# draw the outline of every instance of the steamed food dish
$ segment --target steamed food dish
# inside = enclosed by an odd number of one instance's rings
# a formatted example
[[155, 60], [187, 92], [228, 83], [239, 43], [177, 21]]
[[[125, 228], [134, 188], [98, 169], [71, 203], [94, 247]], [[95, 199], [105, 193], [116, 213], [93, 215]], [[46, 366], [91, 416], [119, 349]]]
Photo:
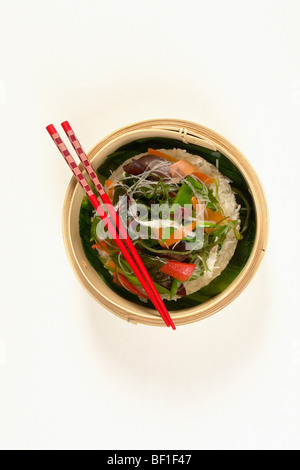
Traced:
[[[127, 160], [111, 174], [105, 185], [106, 190], [154, 282], [161, 297], [167, 300], [178, 300], [196, 292], [209, 284], [222, 273], [235, 253], [237, 245], [243, 237], [242, 233], [240, 215], [241, 206], [237, 203], [234, 191], [228, 178], [220, 173], [218, 168], [201, 157], [189, 153], [181, 148], [155, 150], [148, 147], [148, 151]], [[90, 238], [93, 249], [112, 277], [114, 283], [124, 288], [139, 299], [147, 302], [147, 295], [114, 242], [103, 228], [102, 223], [95, 211], [92, 215], [90, 230]]]

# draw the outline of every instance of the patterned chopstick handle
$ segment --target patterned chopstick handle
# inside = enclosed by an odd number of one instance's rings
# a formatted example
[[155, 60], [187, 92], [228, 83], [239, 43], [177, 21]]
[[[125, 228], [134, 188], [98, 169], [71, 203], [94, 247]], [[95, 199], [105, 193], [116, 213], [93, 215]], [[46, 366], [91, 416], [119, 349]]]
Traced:
[[90, 186], [77, 165], [69, 151], [56, 130], [53, 125], [46, 126], [46, 128], [57, 147], [62, 155], [75, 176], [77, 180], [90, 200], [97, 211], [102, 218], [106, 218], [107, 216], [101, 205]]
[[70, 141], [74, 148], [78, 156], [84, 165], [90, 177], [98, 192], [101, 197], [106, 194], [103, 187], [100, 182], [96, 173], [91, 165], [74, 132], [71, 127], [67, 121], [62, 123], [62, 126], [68, 136]]
[[64, 121], [61, 125], [66, 133], [76, 153], [83, 164], [96, 189], [106, 208], [113, 222], [117, 228], [120, 232], [123, 239], [128, 239], [128, 235], [127, 231], [121, 222], [108, 196], [99, 180], [99, 179], [94, 169], [88, 159], [86, 154], [83, 149], [76, 136], [68, 121]]

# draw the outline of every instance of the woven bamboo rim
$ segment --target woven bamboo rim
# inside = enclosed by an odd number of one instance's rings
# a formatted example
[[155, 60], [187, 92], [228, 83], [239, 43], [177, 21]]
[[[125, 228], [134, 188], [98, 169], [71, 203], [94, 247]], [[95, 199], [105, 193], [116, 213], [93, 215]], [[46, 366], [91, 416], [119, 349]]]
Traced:
[[[241, 272], [225, 291], [206, 302], [200, 305], [178, 311], [171, 312], [173, 320], [176, 326], [187, 324], [206, 318], [218, 312], [232, 302], [247, 286], [255, 274], [263, 258], [267, 244], [269, 225], [268, 211], [265, 194], [257, 174], [249, 162], [242, 153], [225, 138], [204, 126], [188, 121], [164, 119], [143, 121], [124, 127], [108, 135], [93, 147], [88, 154], [90, 161], [97, 167], [115, 150], [125, 144], [142, 137], [166, 137], [207, 147], [221, 152], [238, 168], [246, 180], [253, 199], [256, 216], [256, 235], [253, 248], [249, 258]], [[145, 307], [141, 307], [121, 297], [110, 289], [90, 265], [84, 253], [82, 246], [78, 228], [79, 211], [83, 193], [75, 178], [73, 176], [68, 187], [64, 203], [62, 221], [64, 243], [70, 263], [80, 283], [94, 299], [112, 313], [129, 322], [157, 326], [166, 326], [156, 311]]]

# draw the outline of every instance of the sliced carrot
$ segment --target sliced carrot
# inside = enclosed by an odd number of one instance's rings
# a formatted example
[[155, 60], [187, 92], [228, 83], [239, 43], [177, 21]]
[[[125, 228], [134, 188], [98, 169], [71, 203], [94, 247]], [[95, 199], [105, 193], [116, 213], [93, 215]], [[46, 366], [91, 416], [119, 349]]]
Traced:
[[[157, 150], [150, 148], [148, 148], [148, 154], [151, 155], [157, 156], [169, 161], [174, 162], [174, 164], [180, 162], [186, 162], [190, 165], [192, 165], [191, 163], [186, 160], [179, 160], [174, 157], [171, 156]], [[194, 169], [191, 173], [187, 173], [187, 175], [192, 173], [193, 174], [203, 182], [207, 184], [215, 183], [214, 178], [213, 178], [199, 171], [197, 167], [193, 165]], [[173, 164], [171, 167], [172, 168]]]
[[175, 230], [174, 231], [171, 236], [167, 240], [163, 241], [160, 239], [158, 239], [159, 243], [164, 247], [169, 247], [176, 243], [181, 241], [184, 238], [191, 232], [194, 230], [199, 220], [196, 220], [191, 223], [185, 226], [182, 226]]
[[197, 169], [197, 170], [193, 172], [193, 175], [197, 177], [199, 179], [206, 184], [210, 184], [215, 182], [214, 178], [211, 177], [205, 174], [204, 174]]
[[206, 207], [204, 214], [204, 219], [208, 221], [213, 221], [217, 223], [218, 223], [225, 219], [224, 215], [221, 214]]
[[110, 260], [104, 265], [108, 268], [114, 270], [116, 269], [116, 264], [111, 260]]
[[159, 242], [160, 241], [163, 239], [163, 233], [165, 229], [162, 227], [158, 228], [154, 228], [152, 229], [155, 235]]
[[[224, 215], [212, 210], [207, 207], [204, 208], [203, 214], [204, 220], [208, 221], [212, 221], [218, 223], [225, 219]], [[203, 207], [203, 205], [196, 197], [192, 197], [192, 202], [193, 208], [197, 214], [200, 205]]]
[[198, 205], [200, 205], [200, 204], [199, 200], [195, 197], [193, 196], [191, 199], [191, 200], [193, 207], [194, 211], [197, 212], [198, 210]]
[[109, 250], [105, 241], [101, 240], [100, 242], [99, 240], [99, 243], [103, 250], [108, 251], [109, 251]]
[[96, 243], [93, 245], [92, 246], [93, 249], [97, 249], [102, 250], [108, 252], [110, 252], [105, 242], [103, 241], [98, 241], [100, 242]]
[[197, 218], [202, 217], [200, 218], [204, 219], [204, 212], [206, 207], [204, 203], [197, 198], [193, 196], [191, 199], [192, 204], [193, 208], [196, 213]]
[[105, 182], [107, 189], [108, 187], [108, 197], [112, 200], [113, 198], [114, 188], [110, 188], [114, 183], [112, 181], [108, 180], [106, 180], [106, 184]]
[[169, 161], [175, 162], [179, 161], [174, 157], [170, 156], [164, 153], [154, 149], [150, 148], [148, 148], [148, 154], [151, 155], [157, 156]]
[[92, 249], [102, 249], [102, 247], [97, 243], [96, 243], [92, 245]]
[[173, 163], [170, 167], [170, 173], [173, 178], [179, 178], [181, 179], [197, 171], [197, 168], [191, 163], [187, 160], [178, 160], [177, 162]]

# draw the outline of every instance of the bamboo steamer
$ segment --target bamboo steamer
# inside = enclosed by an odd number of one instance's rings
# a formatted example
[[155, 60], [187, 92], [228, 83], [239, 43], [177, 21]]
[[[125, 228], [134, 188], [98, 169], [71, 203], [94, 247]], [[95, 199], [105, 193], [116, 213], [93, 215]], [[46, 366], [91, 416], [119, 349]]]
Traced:
[[[256, 219], [256, 233], [253, 247], [248, 261], [238, 276], [222, 293], [199, 305], [170, 313], [176, 326], [187, 324], [204, 319], [218, 312], [232, 302], [247, 286], [255, 274], [262, 260], [266, 250], [268, 235], [268, 212], [265, 194], [257, 174], [243, 154], [225, 138], [204, 126], [188, 121], [164, 119], [143, 121], [122, 128], [108, 135], [98, 143], [89, 151], [88, 156], [94, 168], [98, 168], [107, 156], [122, 146], [135, 140], [147, 137], [161, 137], [173, 139], [219, 151], [227, 157], [239, 170], [247, 182], [254, 204]], [[121, 297], [109, 288], [90, 264], [85, 255], [81, 241], [78, 224], [80, 208], [83, 196], [82, 191], [74, 176], [68, 186], [64, 202], [62, 219], [65, 248], [71, 265], [80, 283], [95, 300], [113, 314], [127, 321], [135, 324], [140, 323], [153, 326], [165, 326], [164, 322], [156, 311], [146, 307], [142, 307]]]

